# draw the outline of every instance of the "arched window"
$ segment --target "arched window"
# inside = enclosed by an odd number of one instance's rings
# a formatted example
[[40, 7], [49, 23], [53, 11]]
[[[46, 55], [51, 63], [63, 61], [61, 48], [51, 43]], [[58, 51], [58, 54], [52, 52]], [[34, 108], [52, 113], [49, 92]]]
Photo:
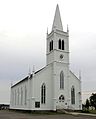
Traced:
[[51, 50], [53, 50], [53, 39], [51, 42]]
[[64, 100], [65, 100], [63, 95], [62, 94], [59, 98], [59, 102], [64, 102]]
[[13, 97], [12, 102], [13, 100], [13, 105], [15, 105], [15, 91], [13, 91]]
[[71, 104], [75, 104], [75, 90], [74, 86], [72, 86], [71, 91]]
[[62, 50], [64, 50], [64, 40], [62, 40]]
[[18, 106], [19, 104], [19, 87], [18, 89]]
[[25, 106], [27, 103], [27, 89], [25, 85]]
[[45, 104], [46, 100], [46, 87], [44, 83], [43, 83], [41, 87], [41, 104]]
[[60, 76], [60, 89], [64, 89], [64, 75], [63, 71], [61, 71]]
[[15, 92], [15, 106], [16, 104], [16, 97], [17, 99], [16, 94], [16, 89]]
[[61, 49], [61, 39], [59, 39], [58, 48]]
[[21, 106], [23, 103], [23, 90], [21, 86]]
[[51, 41], [49, 44], [49, 51], [51, 51]]
[[49, 51], [53, 50], [53, 41], [54, 40], [50, 41], [49, 46]]
[[12, 91], [12, 105], [14, 105], [14, 91]]

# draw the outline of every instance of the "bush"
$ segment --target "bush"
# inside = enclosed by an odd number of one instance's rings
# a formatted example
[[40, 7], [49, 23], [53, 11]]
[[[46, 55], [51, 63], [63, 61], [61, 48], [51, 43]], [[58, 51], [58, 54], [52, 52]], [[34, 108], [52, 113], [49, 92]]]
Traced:
[[85, 109], [80, 112], [84, 113], [89, 113], [89, 110], [87, 109]]

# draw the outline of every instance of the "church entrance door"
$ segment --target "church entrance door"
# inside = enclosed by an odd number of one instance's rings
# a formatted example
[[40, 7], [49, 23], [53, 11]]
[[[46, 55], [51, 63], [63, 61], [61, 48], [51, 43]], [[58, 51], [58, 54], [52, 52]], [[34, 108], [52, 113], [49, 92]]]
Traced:
[[65, 106], [64, 101], [65, 99], [63, 95], [60, 95], [59, 99], [58, 108], [60, 109], [64, 109]]

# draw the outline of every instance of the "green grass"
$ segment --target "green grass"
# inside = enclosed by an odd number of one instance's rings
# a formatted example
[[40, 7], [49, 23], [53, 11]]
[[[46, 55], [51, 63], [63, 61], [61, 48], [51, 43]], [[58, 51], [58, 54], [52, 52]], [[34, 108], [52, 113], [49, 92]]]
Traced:
[[96, 114], [96, 110], [89, 110], [89, 113]]
[[86, 109], [81, 111], [83, 113], [85, 113], [96, 114], [96, 110], [90, 110]]

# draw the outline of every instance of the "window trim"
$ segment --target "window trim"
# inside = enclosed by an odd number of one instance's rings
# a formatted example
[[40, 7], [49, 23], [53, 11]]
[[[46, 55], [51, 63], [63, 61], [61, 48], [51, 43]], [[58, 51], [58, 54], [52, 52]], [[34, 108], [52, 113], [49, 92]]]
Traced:
[[64, 50], [64, 40], [62, 40], [62, 50]]
[[62, 70], [60, 73], [60, 89], [63, 90], [64, 88], [64, 74]]
[[63, 94], [62, 93], [59, 97], [59, 102], [64, 102], [65, 98]]
[[73, 85], [71, 88], [71, 104], [74, 105], [75, 103], [75, 87]]
[[46, 85], [43, 83], [41, 87], [41, 104], [46, 104]]
[[61, 49], [61, 39], [59, 39], [58, 44], [58, 49], [62, 50]]
[[63, 40], [59, 39], [58, 42], [58, 49], [63, 50], [65, 50], [65, 46], [64, 39]]
[[25, 85], [25, 105], [27, 105], [27, 89]]

